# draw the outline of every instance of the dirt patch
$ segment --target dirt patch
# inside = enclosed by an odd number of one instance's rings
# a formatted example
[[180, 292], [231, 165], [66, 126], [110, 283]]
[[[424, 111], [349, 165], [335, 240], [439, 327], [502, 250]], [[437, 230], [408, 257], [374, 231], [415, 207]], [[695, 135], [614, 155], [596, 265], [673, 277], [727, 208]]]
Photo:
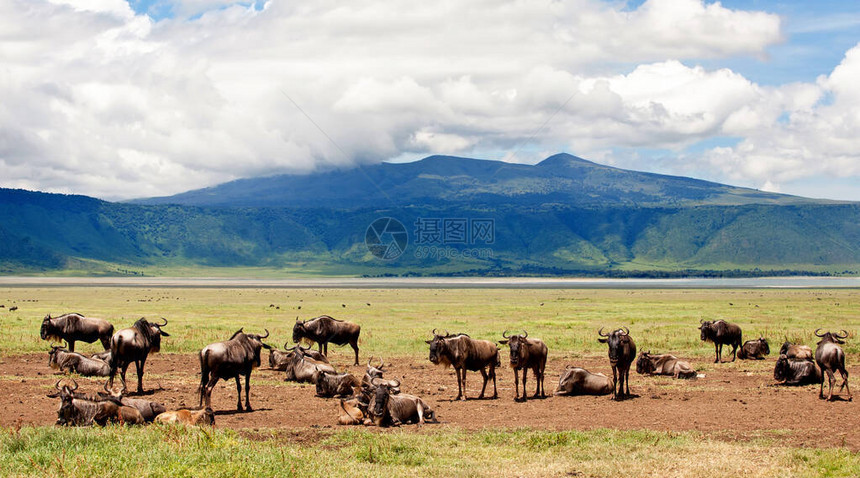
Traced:
[[[579, 430], [599, 428], [702, 432], [716, 439], [737, 440], [774, 437], [794, 445], [824, 447], [843, 446], [860, 451], [860, 415], [857, 402], [818, 400], [818, 386], [794, 387], [774, 386], [770, 367], [774, 361], [717, 365], [696, 381], [675, 381], [668, 377], [646, 377], [631, 373], [632, 399], [614, 402], [605, 397], [552, 397], [520, 403], [513, 401], [513, 372], [505, 365], [498, 371], [498, 400], [476, 400], [482, 381], [479, 373], [468, 373], [468, 401], [454, 401], [457, 389], [453, 370], [437, 367], [422, 359], [398, 358], [386, 363], [387, 377], [401, 379], [403, 392], [420, 396], [436, 411], [441, 424], [424, 426], [422, 432], [448, 427], [476, 430], [487, 427], [525, 427], [550, 430]], [[235, 429], [251, 439], [314, 443], [325, 437], [325, 429], [334, 429], [340, 409], [337, 399], [315, 398], [313, 385], [283, 382], [283, 373], [264, 369], [253, 373], [251, 389], [252, 412], [236, 413], [236, 382], [220, 382], [213, 393], [213, 407], [216, 411], [216, 426]], [[0, 358], [1, 407], [0, 426], [53, 425], [59, 400], [46, 397], [61, 376], [48, 367], [44, 353]], [[199, 382], [198, 360], [195, 354], [154, 354], [147, 363], [144, 386], [153, 391], [146, 396], [171, 408], [197, 407], [196, 389]], [[546, 388], [550, 393], [556, 388], [559, 373], [569, 362], [596, 372], [611, 373], [604, 357], [577, 359], [550, 358], [547, 368]], [[78, 378], [80, 390], [93, 393], [102, 388], [104, 379]], [[362, 375], [364, 367], [334, 362], [338, 369]], [[133, 391], [137, 385], [133, 365], [129, 370], [129, 384]], [[848, 367], [852, 377], [860, 376], [860, 367]], [[534, 381], [530, 375], [527, 388], [533, 393]], [[491, 383], [487, 395], [492, 395]]]

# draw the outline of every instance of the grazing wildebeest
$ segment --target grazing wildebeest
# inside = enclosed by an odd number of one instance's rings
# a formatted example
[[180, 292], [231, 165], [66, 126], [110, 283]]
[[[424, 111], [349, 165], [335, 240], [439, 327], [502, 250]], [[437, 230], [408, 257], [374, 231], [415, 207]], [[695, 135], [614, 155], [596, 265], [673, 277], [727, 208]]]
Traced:
[[500, 365], [500, 354], [496, 344], [490, 341], [472, 339], [466, 334], [452, 334], [438, 335], [435, 328], [432, 332], [434, 338], [425, 342], [430, 345], [429, 359], [433, 364], [454, 367], [458, 383], [458, 394], [455, 399], [466, 400], [466, 371], [480, 371], [483, 378], [482, 390], [478, 398], [483, 398], [489, 379], [492, 378], [494, 388], [493, 399], [497, 398], [496, 377], [495, 367]]
[[783, 344], [780, 350], [780, 355], [786, 355], [788, 359], [809, 360], [814, 360], [814, 354], [810, 346], [798, 344], [793, 344], [786, 340]]
[[412, 423], [424, 424], [426, 420], [436, 421], [434, 412], [420, 397], [402, 393], [396, 395], [391, 393], [391, 386], [375, 378], [372, 383], [374, 390], [373, 398], [368, 408], [368, 415], [372, 423], [377, 426], [397, 426], [401, 424]]
[[848, 372], [845, 366], [845, 355], [839, 344], [845, 344], [844, 340], [849, 334], [843, 330], [838, 334], [827, 332], [823, 334], [819, 334], [820, 329], [816, 329], [815, 335], [821, 339], [817, 344], [815, 355], [815, 360], [821, 371], [821, 384], [819, 398], [824, 398], [823, 390], [824, 380], [824, 375], [827, 375], [829, 386], [829, 394], [827, 400], [832, 400], [833, 396], [833, 387], [835, 380], [834, 372], [839, 371], [843, 379], [839, 392], [840, 394], [844, 387], [848, 393], [849, 401], [853, 400], [848, 383]]
[[285, 370], [285, 381], [289, 381], [294, 380], [298, 382], [309, 382], [313, 384], [315, 373], [320, 372], [337, 373], [332, 365], [326, 362], [317, 361], [305, 355], [306, 349], [299, 346], [294, 350]]
[[759, 339], [751, 340], [744, 342], [737, 352], [737, 358], [744, 360], [749, 359], [758, 360], [762, 360], [770, 353], [769, 344], [765, 338], [760, 337]]
[[[270, 349], [269, 364], [271, 369], [277, 371], [285, 371], [294, 351], [297, 346], [290, 347], [289, 348], [285, 342], [284, 347], [285, 351], [281, 351], [274, 348]], [[307, 356], [315, 360], [326, 363], [329, 363], [327, 357], [321, 353], [310, 349], [304, 349], [303, 353]]]
[[166, 411], [158, 415], [154, 420], [159, 423], [170, 424], [199, 425], [204, 425], [213, 426], [215, 422], [215, 416], [214, 411], [210, 408], [204, 408], [206, 409], [196, 410], [181, 409], [173, 411]]
[[108, 387], [113, 389], [113, 383], [117, 370], [120, 370], [123, 392], [127, 391], [126, 372], [129, 365], [134, 362], [136, 366], [138, 385], [137, 393], [143, 393], [142, 379], [146, 360], [149, 354], [160, 352], [161, 337], [170, 335], [161, 329], [167, 324], [167, 319], [161, 318], [164, 322], [160, 324], [149, 322], [145, 318], [141, 318], [130, 328], [123, 329], [115, 333], [110, 339], [110, 348], [112, 359], [110, 366], [110, 377], [108, 381]]
[[629, 369], [636, 355], [636, 348], [635, 343], [629, 335], [629, 329], [625, 328], [621, 329], [617, 329], [610, 333], [606, 334], [602, 334], [602, 327], [598, 332], [600, 337], [599, 342], [608, 344], [608, 353], [613, 373], [613, 381], [612, 400], [617, 400], [621, 397], [630, 396], [629, 387]]
[[[515, 373], [515, 400], [527, 401], [526, 382], [528, 368], [533, 371], [537, 385], [533, 398], [546, 397], [544, 382], [544, 377], [548, 351], [547, 346], [539, 339], [528, 339], [528, 333], [524, 330], [522, 335], [507, 335], [507, 331], [503, 331], [503, 339], [498, 342], [503, 345], [509, 345], [510, 351], [510, 363]], [[523, 393], [521, 398], [519, 392], [519, 373], [522, 369], [522, 381]]]
[[327, 347], [329, 342], [342, 346], [348, 343], [354, 350], [355, 354], [355, 360], [354, 365], [359, 365], [358, 357], [359, 353], [358, 343], [360, 332], [360, 325], [349, 322], [335, 319], [327, 315], [323, 315], [306, 321], [301, 321], [297, 319], [293, 329], [293, 342], [298, 343], [303, 339], [318, 343], [319, 352], [328, 355]]
[[692, 368], [688, 362], [680, 360], [672, 354], [651, 354], [650, 351], [646, 352], [642, 351], [639, 356], [636, 363], [636, 370], [638, 374], [659, 375], [666, 375], [671, 376], [676, 379], [689, 379], [696, 378], [697, 374]]
[[821, 383], [821, 373], [819, 369], [813, 361], [804, 359], [792, 359], [781, 353], [776, 362], [774, 370], [774, 379], [784, 385], [805, 385]]
[[737, 349], [742, 344], [742, 332], [740, 327], [734, 324], [729, 323], [721, 319], [714, 321], [706, 321], [700, 320], [701, 341], [712, 341], [715, 346], [715, 359], [714, 363], [721, 363], [721, 357], [722, 347], [724, 344], [732, 346], [732, 361], [735, 361]]
[[317, 371], [312, 379], [315, 384], [316, 396], [324, 398], [329, 398], [337, 396], [343, 397], [352, 396], [354, 393], [354, 387], [360, 386], [360, 382], [357, 377], [350, 373], [337, 374], [321, 371]]
[[43, 340], [67, 341], [70, 351], [74, 351], [75, 341], [90, 343], [100, 340], [104, 348], [108, 350], [110, 339], [114, 332], [114, 326], [107, 321], [99, 318], [89, 318], [77, 313], [69, 313], [53, 318], [49, 314], [44, 318], [41, 326], [40, 335]]
[[590, 395], [606, 395], [613, 392], [614, 382], [605, 375], [601, 373], [592, 373], [582, 368], [571, 366], [569, 364], [561, 374], [558, 387], [553, 394], [559, 396]]
[[49, 366], [62, 372], [67, 371], [85, 376], [94, 376], [107, 377], [110, 372], [110, 368], [109, 364], [101, 360], [90, 358], [78, 353], [68, 351], [64, 348], [57, 346], [52, 346], [49, 356]]
[[241, 389], [240, 377], [245, 376], [245, 406], [248, 411], [252, 410], [249, 399], [250, 395], [250, 377], [253, 370], [261, 365], [261, 349], [266, 348], [271, 350], [271, 346], [262, 342], [270, 335], [266, 328], [266, 335], [254, 334], [245, 334], [242, 327], [226, 341], [209, 344], [199, 352], [199, 360], [201, 371], [201, 380], [198, 388], [199, 404], [202, 407], [205, 398], [206, 408], [211, 408], [211, 393], [220, 378], [226, 380], [235, 378], [237, 391], [237, 410], [242, 412]]

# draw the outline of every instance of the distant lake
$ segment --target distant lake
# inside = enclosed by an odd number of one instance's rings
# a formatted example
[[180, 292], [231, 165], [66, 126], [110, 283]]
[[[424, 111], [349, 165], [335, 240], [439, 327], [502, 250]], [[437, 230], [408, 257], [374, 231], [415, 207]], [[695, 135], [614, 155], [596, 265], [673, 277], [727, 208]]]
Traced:
[[301, 278], [279, 279], [138, 277], [34, 277], [0, 276], [0, 287], [56, 287], [79, 286], [120, 287], [178, 287], [245, 288], [393, 288], [532, 288], [555, 289], [655, 289], [768, 288], [860, 288], [860, 277], [800, 277], [642, 279], [560, 278]]

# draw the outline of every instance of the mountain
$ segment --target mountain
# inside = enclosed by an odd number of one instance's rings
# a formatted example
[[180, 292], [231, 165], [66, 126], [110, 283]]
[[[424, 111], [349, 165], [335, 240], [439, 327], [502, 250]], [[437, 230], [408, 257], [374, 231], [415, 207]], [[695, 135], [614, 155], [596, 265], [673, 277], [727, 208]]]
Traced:
[[383, 164], [350, 170], [240, 180], [175, 196], [116, 203], [80, 196], [0, 189], [0, 273], [157, 274], [212, 273], [212, 268], [255, 268], [268, 274], [379, 275], [532, 275], [673, 276], [690, 274], [855, 273], [860, 269], [860, 205], [787, 196], [692, 179], [617, 169], [561, 154], [533, 166], [438, 156], [407, 164]]
[[260, 207], [333, 207], [337, 208], [392, 207], [410, 205], [463, 205], [496, 207], [502, 205], [531, 206], [554, 203], [570, 206], [683, 206], [713, 204], [730, 205], [753, 204], [807, 204], [821, 201], [730, 186], [695, 179], [626, 170], [598, 164], [567, 154], [556, 154], [535, 165], [528, 165], [445, 156], [433, 156], [411, 163], [388, 163], [306, 175], [284, 175], [238, 180], [212, 187], [187, 192], [173, 196], [132, 201], [139, 204], [174, 204], [199, 206]]

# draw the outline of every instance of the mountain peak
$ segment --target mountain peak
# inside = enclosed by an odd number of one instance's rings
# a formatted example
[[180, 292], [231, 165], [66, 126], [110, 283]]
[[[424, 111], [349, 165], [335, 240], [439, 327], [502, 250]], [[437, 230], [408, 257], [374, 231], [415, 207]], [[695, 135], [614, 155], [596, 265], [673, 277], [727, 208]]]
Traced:
[[600, 167], [601, 165], [567, 153], [559, 153], [548, 157], [535, 166], [546, 168], [551, 167], [568, 167], [572, 165], [587, 165]]

